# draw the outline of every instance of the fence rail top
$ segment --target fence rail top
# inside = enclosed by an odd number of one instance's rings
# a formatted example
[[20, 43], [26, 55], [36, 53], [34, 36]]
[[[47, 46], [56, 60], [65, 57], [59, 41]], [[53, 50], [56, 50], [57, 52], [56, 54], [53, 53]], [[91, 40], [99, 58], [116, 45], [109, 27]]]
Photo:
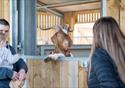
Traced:
[[[85, 66], [83, 67], [87, 67], [88, 63], [87, 64], [88, 60], [88, 57], [66, 57], [56, 60], [59, 61], [79, 61], [82, 67]], [[22, 58], [25, 60], [30, 60], [28, 59], [35, 60], [39, 60], [43, 61], [47, 56], [37, 56], [25, 55], [21, 55], [21, 59]]]
[[[43, 60], [48, 56], [38, 56], [26, 55], [21, 55], [21, 58], [28, 59], [36, 59]], [[87, 57], [66, 57], [58, 60], [65, 60], [70, 61], [70, 60], [74, 61], [85, 60], [89, 58]]]

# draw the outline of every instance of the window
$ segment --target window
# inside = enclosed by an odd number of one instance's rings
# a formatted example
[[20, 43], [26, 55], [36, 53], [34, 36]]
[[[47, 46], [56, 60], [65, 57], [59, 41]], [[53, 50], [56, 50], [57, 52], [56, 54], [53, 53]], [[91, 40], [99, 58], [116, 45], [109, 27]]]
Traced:
[[92, 32], [92, 28], [94, 24], [95, 23], [78, 23], [77, 25], [76, 23], [74, 28], [73, 35], [73, 44], [92, 44], [92, 40], [93, 36]]
[[100, 10], [90, 10], [88, 11], [84, 11], [78, 12], [77, 18], [77, 22], [74, 26], [73, 37], [73, 44], [92, 44], [93, 35], [92, 30], [94, 24], [97, 19], [99, 19], [101, 14], [100, 15]]
[[39, 45], [52, 44], [51, 39], [51, 35], [52, 37], [54, 33], [55, 35], [56, 30], [52, 28], [55, 26], [61, 23], [61, 17], [53, 15], [53, 14], [44, 13], [42, 12], [38, 12], [37, 15], [37, 45]]

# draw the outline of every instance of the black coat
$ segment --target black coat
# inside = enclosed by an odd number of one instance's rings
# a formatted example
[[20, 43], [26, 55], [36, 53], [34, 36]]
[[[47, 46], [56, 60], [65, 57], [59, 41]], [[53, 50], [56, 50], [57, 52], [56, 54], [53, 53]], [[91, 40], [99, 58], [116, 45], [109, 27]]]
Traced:
[[88, 87], [91, 88], [125, 88], [125, 84], [123, 84], [123, 83], [120, 79], [118, 74], [116, 66], [112, 60], [112, 59], [104, 49], [100, 48], [98, 49], [96, 49], [92, 57], [91, 64], [92, 68], [91, 69], [90, 75], [88, 81]]

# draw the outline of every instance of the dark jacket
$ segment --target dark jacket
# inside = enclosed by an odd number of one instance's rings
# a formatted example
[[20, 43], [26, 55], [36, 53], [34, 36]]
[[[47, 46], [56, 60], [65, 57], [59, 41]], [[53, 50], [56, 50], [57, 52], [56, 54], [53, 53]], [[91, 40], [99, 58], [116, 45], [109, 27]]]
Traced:
[[117, 69], [114, 63], [111, 58], [105, 50], [101, 48], [97, 49], [96, 49], [92, 57], [91, 64], [92, 68], [91, 69], [90, 75], [88, 81], [88, 87], [91, 88], [125, 88], [125, 84], [123, 84], [123, 83], [120, 79], [118, 74]]
[[[13, 68], [14, 68], [12, 72], [12, 70], [9, 69], [4, 67], [0, 67], [0, 88], [11, 88], [9, 87], [9, 83], [11, 80], [13, 75], [13, 71], [14, 71], [18, 71], [17, 72], [21, 69], [23, 69], [27, 72], [28, 69], [26, 63], [22, 60], [24, 59], [19, 59], [14, 65], [13, 63]], [[12, 47], [8, 45], [7, 48], [9, 48], [12, 53], [12, 54], [16, 54], [16, 53], [13, 47]]]

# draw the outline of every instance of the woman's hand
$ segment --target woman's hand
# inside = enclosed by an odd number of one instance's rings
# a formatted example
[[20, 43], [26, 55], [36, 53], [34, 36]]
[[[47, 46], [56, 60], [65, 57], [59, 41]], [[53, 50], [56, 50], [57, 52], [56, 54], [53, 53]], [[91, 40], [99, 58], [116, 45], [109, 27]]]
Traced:
[[26, 78], [26, 73], [24, 69], [22, 69], [18, 72], [19, 76], [19, 80], [25, 80]]

